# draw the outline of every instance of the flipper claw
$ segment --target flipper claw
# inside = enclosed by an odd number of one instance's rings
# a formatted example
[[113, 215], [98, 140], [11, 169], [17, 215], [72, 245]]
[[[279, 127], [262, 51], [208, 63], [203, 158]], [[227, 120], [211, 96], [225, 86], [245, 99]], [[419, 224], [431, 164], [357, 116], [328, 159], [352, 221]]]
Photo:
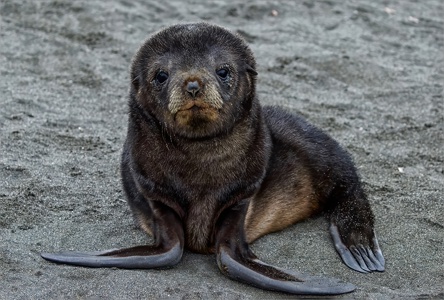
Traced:
[[367, 273], [368, 272], [370, 272], [370, 270], [367, 266], [362, 256], [360, 251], [354, 246], [352, 246], [350, 247], [351, 253], [352, 253], [354, 258], [358, 263], [361, 269]]
[[362, 273], [366, 273], [376, 271], [383, 272], [384, 270], [385, 261], [375, 235], [373, 239], [373, 250], [369, 245], [365, 246], [361, 244], [359, 245], [352, 245], [347, 247], [341, 238], [338, 228], [333, 222], [330, 226], [330, 232], [334, 242], [335, 247], [340, 256], [346, 265], [352, 269]]

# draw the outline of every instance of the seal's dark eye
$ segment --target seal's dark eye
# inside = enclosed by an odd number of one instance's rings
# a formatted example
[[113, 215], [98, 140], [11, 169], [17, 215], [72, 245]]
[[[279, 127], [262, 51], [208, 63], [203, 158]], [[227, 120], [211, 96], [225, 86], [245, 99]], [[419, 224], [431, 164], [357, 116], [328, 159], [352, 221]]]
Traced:
[[222, 79], [226, 79], [229, 73], [228, 69], [224, 67], [225, 68], [221, 68], [217, 70], [216, 69], [216, 74]]
[[167, 73], [163, 71], [159, 71], [156, 76], [156, 81], [159, 83], [164, 83], [168, 78], [168, 73]]

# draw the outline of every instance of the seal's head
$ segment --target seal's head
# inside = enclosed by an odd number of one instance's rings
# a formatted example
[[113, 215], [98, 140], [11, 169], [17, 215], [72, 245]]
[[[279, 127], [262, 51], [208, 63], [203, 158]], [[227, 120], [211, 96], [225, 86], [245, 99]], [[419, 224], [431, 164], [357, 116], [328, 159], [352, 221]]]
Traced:
[[251, 51], [242, 38], [221, 27], [204, 23], [196, 23], [171, 26], [155, 34], [144, 43], [133, 60], [131, 71], [132, 86], [130, 95], [146, 113], [156, 119], [162, 128], [172, 136], [179, 136], [187, 138], [206, 138], [229, 132], [237, 121], [250, 109], [255, 98], [255, 62]]

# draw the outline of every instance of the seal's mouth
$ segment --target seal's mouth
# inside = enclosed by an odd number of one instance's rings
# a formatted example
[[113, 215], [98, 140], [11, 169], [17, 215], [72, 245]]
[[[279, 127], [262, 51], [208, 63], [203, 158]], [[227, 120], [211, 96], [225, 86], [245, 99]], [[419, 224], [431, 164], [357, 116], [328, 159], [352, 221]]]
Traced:
[[217, 119], [219, 114], [219, 110], [208, 103], [200, 100], [192, 100], [188, 101], [180, 107], [175, 115], [175, 121], [179, 124], [184, 126], [199, 127], [205, 124], [213, 122]]
[[188, 111], [188, 110], [196, 112], [200, 110], [209, 109], [214, 109], [207, 103], [202, 101], [196, 100], [191, 100], [193, 101], [189, 101], [183, 105], [179, 108], [179, 112], [182, 111]]

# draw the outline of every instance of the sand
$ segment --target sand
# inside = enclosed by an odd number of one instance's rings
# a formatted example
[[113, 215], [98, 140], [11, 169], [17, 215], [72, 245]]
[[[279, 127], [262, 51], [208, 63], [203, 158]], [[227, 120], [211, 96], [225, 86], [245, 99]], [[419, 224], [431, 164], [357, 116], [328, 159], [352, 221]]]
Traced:
[[48, 263], [38, 253], [62, 250], [99, 250], [151, 242], [135, 225], [123, 196], [119, 175], [119, 158], [126, 131], [127, 112], [128, 70], [132, 57], [145, 38], [162, 27], [177, 23], [203, 20], [223, 25], [245, 36], [256, 56], [259, 75], [258, 94], [263, 104], [280, 105], [293, 112], [301, 114], [336, 138], [354, 157], [376, 216], [376, 230], [387, 261], [386, 272], [366, 275], [355, 272], [343, 265], [333, 247], [324, 218], [314, 218], [258, 240], [252, 247], [260, 258], [275, 265], [307, 273], [333, 277], [355, 284], [359, 289], [338, 299], [444, 299], [443, 100], [444, 66], [444, 6], [442, 1], [233, 1], [73, 1], [2, 1], [0, 5], [0, 254], [0, 299], [278, 299], [297, 298], [286, 294], [264, 291], [228, 279], [218, 271], [214, 257], [186, 252], [181, 263], [169, 270], [132, 270], [79, 268]]

